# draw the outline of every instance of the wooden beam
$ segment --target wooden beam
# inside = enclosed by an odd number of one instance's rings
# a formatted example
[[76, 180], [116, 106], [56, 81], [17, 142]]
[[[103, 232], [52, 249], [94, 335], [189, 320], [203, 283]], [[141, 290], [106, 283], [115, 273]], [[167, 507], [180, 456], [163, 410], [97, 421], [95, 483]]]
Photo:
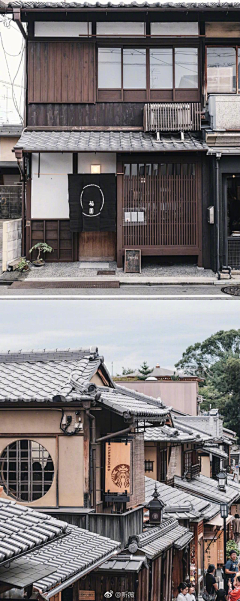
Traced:
[[27, 39], [27, 35], [25, 30], [22, 24], [21, 19], [21, 13], [20, 9], [13, 9], [13, 19], [16, 23], [19, 29], [25, 40]]

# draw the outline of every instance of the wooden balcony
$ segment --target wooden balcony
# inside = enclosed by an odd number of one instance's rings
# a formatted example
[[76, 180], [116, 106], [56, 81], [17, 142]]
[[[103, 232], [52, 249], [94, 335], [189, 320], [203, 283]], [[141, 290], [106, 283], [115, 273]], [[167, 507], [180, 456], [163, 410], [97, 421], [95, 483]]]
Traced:
[[144, 109], [144, 132], [181, 132], [200, 131], [201, 127], [201, 104], [194, 102], [184, 102], [178, 103], [169, 102], [165, 103], [157, 103], [145, 104]]

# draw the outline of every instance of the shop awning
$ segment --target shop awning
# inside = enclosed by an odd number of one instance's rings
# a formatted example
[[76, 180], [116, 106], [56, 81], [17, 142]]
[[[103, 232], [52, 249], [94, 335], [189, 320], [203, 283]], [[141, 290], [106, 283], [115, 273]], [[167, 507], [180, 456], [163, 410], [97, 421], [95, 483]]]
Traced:
[[200, 137], [195, 134], [186, 133], [182, 141], [179, 134], [173, 135], [162, 134], [159, 141], [155, 134], [150, 134], [139, 131], [51, 131], [30, 131], [26, 129], [22, 133], [21, 137], [14, 148], [15, 151], [21, 151], [29, 153], [56, 152], [112, 152], [117, 153], [148, 152], [201, 151], [208, 151], [208, 146]]

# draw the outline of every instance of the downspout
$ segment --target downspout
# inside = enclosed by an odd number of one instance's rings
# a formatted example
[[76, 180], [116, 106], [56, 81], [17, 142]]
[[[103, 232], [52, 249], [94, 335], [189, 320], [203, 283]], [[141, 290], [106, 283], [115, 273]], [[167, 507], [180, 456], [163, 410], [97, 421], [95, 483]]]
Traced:
[[216, 212], [217, 218], [216, 222], [217, 246], [216, 267], [216, 270], [218, 275], [218, 279], [220, 279], [220, 200], [219, 196], [220, 192], [219, 177], [219, 161], [221, 157], [221, 153], [216, 153], [215, 171], [216, 177]]
[[86, 410], [86, 414], [91, 422], [90, 427], [90, 454], [89, 452], [90, 459], [89, 482], [89, 488], [90, 494], [91, 504], [96, 510], [96, 420], [95, 416], [88, 411], [90, 410]]

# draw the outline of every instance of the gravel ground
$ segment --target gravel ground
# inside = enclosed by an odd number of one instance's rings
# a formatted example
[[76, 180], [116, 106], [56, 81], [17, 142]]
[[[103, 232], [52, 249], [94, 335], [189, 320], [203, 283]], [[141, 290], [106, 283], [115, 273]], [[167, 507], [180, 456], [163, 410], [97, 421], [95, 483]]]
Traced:
[[[40, 268], [32, 266], [30, 272], [22, 277], [30, 279], [42, 279], [54, 277], [72, 278], [81, 277], [92, 277], [97, 276], [97, 272], [100, 268], [98, 262], [98, 267], [94, 269], [94, 262], [91, 269], [82, 268], [77, 261], [73, 263], [46, 263], [45, 266]], [[158, 265], [145, 262], [141, 274], [134, 274], [135, 277], [138, 276], [140, 281], [142, 277], [182, 277], [186, 276], [197, 277], [215, 277], [213, 270], [198, 268], [197, 265], [189, 264]], [[123, 276], [131, 278], [133, 274], [125, 274], [123, 269], [117, 268], [116, 262], [108, 262], [108, 270], [116, 270], [116, 276], [125, 275]], [[104, 268], [106, 269], [105, 264], [104, 262]]]

